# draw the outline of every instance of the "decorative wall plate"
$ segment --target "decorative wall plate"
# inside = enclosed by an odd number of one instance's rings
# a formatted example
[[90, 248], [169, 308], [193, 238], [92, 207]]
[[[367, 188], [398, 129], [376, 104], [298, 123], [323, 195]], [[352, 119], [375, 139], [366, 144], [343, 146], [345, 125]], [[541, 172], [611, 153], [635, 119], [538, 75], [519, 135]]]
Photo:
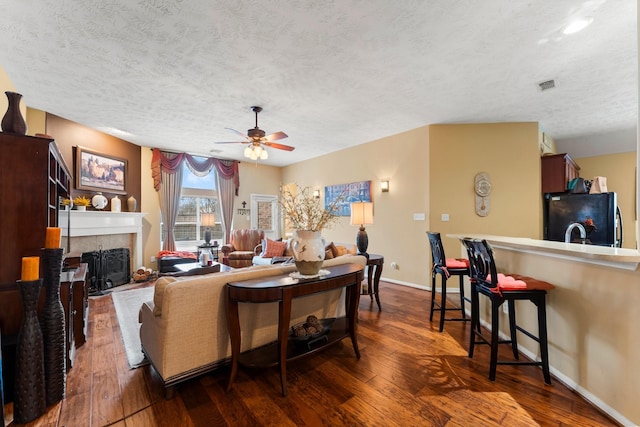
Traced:
[[490, 201], [489, 197], [491, 190], [491, 183], [488, 174], [484, 172], [479, 172], [475, 177], [474, 187], [475, 195], [475, 210], [477, 215], [484, 217], [488, 215], [490, 206]]

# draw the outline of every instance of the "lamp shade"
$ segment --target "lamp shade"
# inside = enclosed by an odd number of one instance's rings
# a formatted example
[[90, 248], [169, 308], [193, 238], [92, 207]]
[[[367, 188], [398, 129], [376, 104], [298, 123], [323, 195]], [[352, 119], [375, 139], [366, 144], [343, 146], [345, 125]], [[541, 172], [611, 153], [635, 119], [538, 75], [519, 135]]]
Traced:
[[358, 225], [373, 224], [373, 202], [354, 202], [350, 204], [351, 214], [350, 225]]
[[205, 213], [201, 214], [201, 225], [203, 226], [210, 227], [215, 225], [215, 217], [213, 213]]

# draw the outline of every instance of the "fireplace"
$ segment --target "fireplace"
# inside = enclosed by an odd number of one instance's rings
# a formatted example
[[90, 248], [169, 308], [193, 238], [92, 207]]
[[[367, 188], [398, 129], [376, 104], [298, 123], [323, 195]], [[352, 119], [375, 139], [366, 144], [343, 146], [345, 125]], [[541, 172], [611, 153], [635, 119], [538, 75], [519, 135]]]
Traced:
[[81, 262], [88, 264], [88, 277], [90, 294], [98, 294], [108, 289], [129, 283], [131, 278], [130, 257], [128, 248], [111, 249], [94, 251], [81, 253]]
[[130, 271], [134, 271], [143, 265], [142, 252], [142, 219], [147, 214], [134, 212], [84, 211], [59, 211], [59, 225], [62, 229], [63, 247], [67, 248], [68, 252], [81, 253], [110, 249], [123, 248], [129, 248], [131, 262]]

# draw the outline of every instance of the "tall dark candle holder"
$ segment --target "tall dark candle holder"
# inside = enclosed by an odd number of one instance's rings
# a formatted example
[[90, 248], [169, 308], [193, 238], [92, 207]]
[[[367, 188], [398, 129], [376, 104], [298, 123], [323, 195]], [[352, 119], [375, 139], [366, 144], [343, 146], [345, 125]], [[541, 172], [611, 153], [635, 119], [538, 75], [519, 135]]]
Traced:
[[63, 399], [65, 395], [66, 383], [66, 348], [65, 315], [60, 296], [60, 275], [62, 266], [63, 248], [45, 248], [40, 251], [43, 270], [43, 278], [46, 294], [44, 308], [42, 314], [41, 321], [44, 349], [45, 382], [46, 394], [46, 405], [48, 406]]
[[21, 296], [23, 315], [18, 334], [16, 350], [16, 363], [14, 405], [14, 422], [19, 423], [26, 423], [35, 419], [44, 413], [46, 406], [44, 372], [44, 361], [43, 338], [37, 314], [37, 306], [43, 279], [36, 280], [16, 282]]

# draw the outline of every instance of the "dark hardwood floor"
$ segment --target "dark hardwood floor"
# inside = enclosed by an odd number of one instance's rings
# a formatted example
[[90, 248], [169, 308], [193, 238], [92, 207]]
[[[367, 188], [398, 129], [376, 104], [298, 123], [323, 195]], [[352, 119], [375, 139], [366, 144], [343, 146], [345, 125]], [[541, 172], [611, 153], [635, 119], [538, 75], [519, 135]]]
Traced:
[[[366, 296], [361, 298], [359, 320], [359, 341], [362, 357], [357, 361], [349, 339], [313, 356], [288, 364], [288, 397], [281, 397], [278, 370], [249, 371], [241, 368], [231, 392], [225, 392], [229, 370], [225, 368], [178, 386], [174, 398], [166, 400], [157, 377], [149, 365], [131, 371], [128, 366], [111, 297], [107, 295], [90, 300], [89, 341], [77, 351], [75, 364], [68, 376], [66, 397], [29, 426], [208, 426], [496, 426], [607, 426], [616, 424], [554, 378], [551, 386], [544, 385], [540, 368], [530, 367], [499, 366], [496, 382], [488, 381], [488, 347], [479, 346], [472, 360], [467, 357], [469, 325], [461, 322], [446, 322], [444, 333], [437, 332], [437, 322], [428, 322], [429, 292], [382, 282], [380, 288], [382, 312]], [[5, 406], [7, 418], [12, 420], [12, 404]]]

